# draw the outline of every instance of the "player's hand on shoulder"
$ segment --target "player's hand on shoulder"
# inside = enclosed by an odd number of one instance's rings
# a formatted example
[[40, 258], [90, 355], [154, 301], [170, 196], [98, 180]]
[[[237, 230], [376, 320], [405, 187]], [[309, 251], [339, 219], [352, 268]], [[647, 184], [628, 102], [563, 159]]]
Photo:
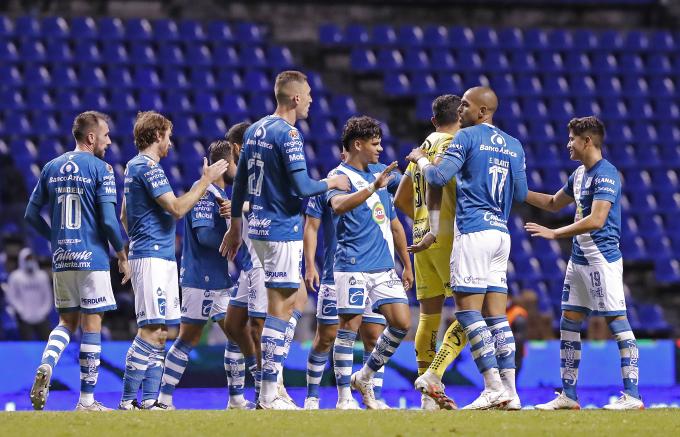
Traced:
[[350, 191], [351, 185], [349, 179], [346, 175], [339, 173], [329, 177], [326, 179], [329, 190], [334, 189], [342, 191]]
[[426, 153], [422, 148], [418, 147], [416, 148], [415, 148], [407, 155], [406, 160], [416, 163], [419, 159], [423, 157], [427, 157]]
[[204, 158], [203, 171], [203, 176], [207, 178], [211, 182], [213, 182], [220, 178], [224, 172], [228, 169], [229, 164], [225, 159], [221, 159], [209, 166], [207, 158]]
[[432, 233], [428, 232], [425, 235], [418, 244], [412, 245], [407, 247], [407, 251], [410, 253], [418, 253], [423, 251], [427, 249], [436, 241], [436, 237]]
[[390, 181], [395, 177], [391, 174], [393, 170], [397, 167], [397, 161], [394, 161], [383, 170], [377, 177], [374, 183], [377, 189], [382, 188], [387, 186]]
[[225, 218], [230, 218], [231, 216], [231, 200], [227, 199], [220, 198], [216, 198], [216, 200], [219, 206], [219, 211], [220, 217]]
[[533, 237], [540, 237], [548, 239], [555, 239], [556, 235], [555, 231], [546, 227], [531, 222], [525, 224], [525, 230]]

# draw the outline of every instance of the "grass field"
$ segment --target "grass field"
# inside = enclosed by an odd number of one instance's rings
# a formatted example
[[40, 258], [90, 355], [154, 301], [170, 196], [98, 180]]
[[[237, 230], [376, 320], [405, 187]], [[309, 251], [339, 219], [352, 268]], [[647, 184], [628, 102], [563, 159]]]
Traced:
[[272, 436], [295, 435], [357, 437], [361, 436], [388, 437], [427, 435], [523, 435], [561, 435], [594, 437], [601, 435], [631, 435], [680, 436], [680, 413], [676, 410], [659, 410], [625, 412], [583, 411], [540, 412], [536, 411], [507, 412], [493, 411], [482, 412], [444, 411], [431, 413], [405, 410], [379, 411], [335, 411], [331, 410], [286, 412], [258, 411], [206, 411], [190, 410], [166, 412], [151, 412], [147, 411], [99, 413], [75, 412], [22, 412], [0, 413], [0, 436], [126, 436], [130, 435], [159, 436]]

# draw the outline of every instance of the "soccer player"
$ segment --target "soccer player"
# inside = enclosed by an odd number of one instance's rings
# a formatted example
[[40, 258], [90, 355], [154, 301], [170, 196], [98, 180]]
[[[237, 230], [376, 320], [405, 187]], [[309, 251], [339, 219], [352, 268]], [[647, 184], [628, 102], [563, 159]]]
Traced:
[[568, 179], [567, 184], [554, 195], [545, 194], [529, 191], [526, 199], [527, 203], [547, 211], [556, 212], [573, 202], [577, 205], [574, 223], [557, 229], [550, 229], [534, 223], [526, 223], [525, 228], [534, 237], [552, 239], [573, 237], [572, 253], [567, 268], [562, 295], [562, 315], [560, 323], [561, 342], [560, 365], [563, 390], [553, 401], [535, 406], [540, 410], [579, 409], [576, 387], [581, 354], [581, 342], [580, 335], [582, 323], [589, 315], [604, 316], [618, 344], [624, 388], [622, 396], [603, 408], [613, 410], [644, 409], [638, 390], [638, 350], [636, 340], [627, 318], [622, 273], [622, 255], [619, 248], [621, 215], [621, 181], [617, 169], [602, 156], [602, 146], [605, 136], [605, 125], [594, 116], [573, 119], [568, 123], [569, 139], [567, 146], [571, 159], [582, 163]]
[[451, 284], [455, 294], [457, 319], [465, 331], [476, 364], [484, 379], [484, 389], [479, 397], [464, 409], [485, 409], [497, 407], [520, 410], [521, 406], [515, 387], [515, 351], [513, 335], [506, 318], [507, 287], [506, 276], [510, 245], [507, 223], [513, 199], [524, 201], [527, 191], [523, 147], [518, 141], [493, 125], [493, 116], [498, 106], [498, 101], [494, 91], [487, 87], [475, 87], [465, 91], [459, 109], [461, 130], [457, 132], [439, 164], [432, 164], [421, 148], [414, 149], [407, 158], [417, 163], [428, 184], [441, 187], [457, 175], [457, 201], [453, 251], [451, 258]]
[[[33, 191], [26, 209], [25, 218], [43, 237], [50, 240], [53, 253], [52, 262], [55, 305], [59, 314], [59, 324], [50, 334], [29, 396], [35, 410], [43, 410], [48, 396], [50, 380], [55, 367], [72, 334], [81, 326], [82, 332], [79, 358], [81, 389], [76, 410], [95, 411], [111, 410], [94, 400], [94, 390], [97, 383], [101, 349], [101, 326], [104, 312], [116, 309], [110, 278], [108, 247], [109, 241], [116, 252], [119, 270], [123, 275], [122, 284], [130, 279], [130, 270], [115, 210], [117, 199], [114, 173], [112, 167], [102, 160], [110, 143], [107, 115], [93, 111], [80, 113], [74, 120], [72, 131], [76, 144], [74, 151], [66, 153], [48, 162], [43, 169], [39, 181]], [[39, 214], [44, 205], [49, 206], [51, 225]]]
[[[213, 183], [184, 219], [184, 234], [180, 274], [182, 301], [179, 335], [166, 356], [160, 390], [156, 404], [150, 409], [169, 410], [175, 409], [172, 401], [174, 391], [186, 368], [191, 350], [197, 345], [208, 318], [219, 324], [227, 335], [225, 316], [233, 283], [229, 273], [228, 264], [218, 250], [222, 237], [227, 229], [227, 221], [220, 217], [220, 204], [218, 199], [227, 201], [225, 187], [232, 182], [237, 167], [230, 164], [228, 170], [217, 180]], [[243, 393], [245, 373], [245, 362], [238, 346], [228, 340], [225, 350], [225, 369], [227, 373], [229, 385], [229, 409], [252, 409], [255, 405], [245, 400]], [[231, 164], [231, 144], [224, 140], [218, 140], [209, 145], [208, 158], [210, 164], [222, 159]], [[251, 349], [250, 358], [254, 361], [254, 354]]]
[[[350, 190], [335, 189], [328, 192], [326, 201], [331, 207], [335, 216], [337, 241], [334, 264], [334, 282], [336, 287], [339, 324], [333, 352], [336, 377], [339, 392], [338, 407], [353, 403], [350, 387], [360, 392], [367, 409], [380, 409], [373, 390], [373, 377], [390, 359], [410, 328], [410, 313], [405, 290], [411, 287], [413, 279], [409, 257], [406, 248], [406, 238], [393, 206], [392, 197], [385, 188], [392, 177], [391, 173], [396, 167], [396, 162], [386, 167], [376, 177], [368, 164], [378, 164], [381, 147], [382, 133], [379, 122], [366, 116], [350, 118], [343, 129], [342, 143], [348, 158], [330, 174], [344, 174], [351, 180]], [[354, 342], [364, 313], [369, 302], [373, 310], [382, 314], [387, 322], [387, 326], [364, 365], [358, 372], [351, 374]], [[401, 281], [394, 270], [394, 249], [395, 245], [404, 266], [404, 273]]]
[[278, 396], [277, 381], [285, 351], [285, 334], [292, 316], [297, 292], [306, 293], [301, 281], [302, 247], [302, 198], [316, 195], [331, 189], [347, 189], [349, 185], [347, 177], [339, 175], [320, 181], [310, 179], [307, 172], [302, 135], [294, 126], [295, 120], [307, 118], [311, 100], [311, 89], [304, 74], [297, 71], [284, 71], [277, 76], [274, 89], [277, 105], [275, 113], [261, 119], [247, 129], [244, 139], [244, 148], [240, 157], [234, 185], [231, 225], [224, 237], [221, 247], [222, 253], [233, 259], [242, 243], [242, 216], [243, 204], [247, 197], [250, 206], [248, 235], [265, 271], [268, 304], [267, 313], [261, 339], [262, 367], [262, 382], [258, 406], [263, 409], [291, 409], [291, 405]]
[[[427, 410], [448, 409], [455, 408], [448, 397], [439, 395], [445, 391], [441, 381], [443, 374], [467, 343], [462, 327], [457, 321], [451, 324], [444, 336], [442, 347], [435, 357], [437, 339], [440, 325], [442, 308], [445, 298], [452, 295], [449, 283], [449, 261], [452, 250], [456, 183], [454, 178], [442, 188], [428, 186], [417, 164], [410, 163], [395, 198], [395, 205], [409, 214], [413, 220], [413, 245], [410, 249], [414, 252], [416, 272], [416, 295], [420, 305], [420, 315], [415, 337], [415, 349], [419, 376], [414, 385], [421, 393], [421, 408]], [[432, 104], [433, 115], [431, 121], [436, 130], [429, 135], [421, 146], [430, 161], [436, 163], [440, 162], [455, 133], [459, 130], [458, 110], [461, 98], [450, 94], [437, 97]]]
[[201, 177], [188, 192], [179, 197], [175, 196], [159, 161], [168, 155], [171, 145], [172, 123], [162, 115], [152, 111], [138, 113], [134, 126], [134, 141], [140, 153], [128, 162], [125, 171], [124, 197], [121, 218], [130, 239], [129, 253], [138, 332], [127, 354], [123, 396], [118, 409], [131, 410], [139, 407], [136, 401], [138, 388], [143, 385], [143, 407], [150, 407], [155, 403], [162, 377], [168, 325], [177, 325], [180, 321], [180, 308], [175, 250], [175, 220], [181, 218], [193, 208], [213, 182], [221, 179], [228, 166], [227, 162], [221, 159], [209, 166], [205, 157]]
[[[325, 195], [319, 195], [310, 199], [307, 206], [303, 240], [305, 263], [305, 282], [308, 289], [318, 292], [316, 319], [317, 325], [315, 337], [309, 353], [307, 367], [307, 394], [303, 408], [313, 410], [319, 408], [319, 387], [330, 351], [336, 338], [338, 327], [337, 300], [333, 274], [334, 257], [337, 249], [337, 242], [332, 212], [325, 199]], [[368, 358], [384, 329], [386, 323], [383, 315], [374, 312], [368, 304], [364, 312], [359, 332], [364, 344], [364, 356]], [[324, 253], [323, 274], [320, 279], [315, 264], [318, 230], [322, 227], [324, 236], [323, 249]], [[389, 408], [380, 395], [384, 371], [382, 369], [374, 375], [374, 391], [380, 410]], [[387, 187], [388, 192], [394, 193], [399, 185], [400, 175], [396, 170]], [[342, 404], [338, 403], [338, 408], [358, 408], [358, 404], [351, 397], [345, 399]], [[384, 168], [383, 164], [374, 165], [369, 163], [369, 170], [380, 173]]]

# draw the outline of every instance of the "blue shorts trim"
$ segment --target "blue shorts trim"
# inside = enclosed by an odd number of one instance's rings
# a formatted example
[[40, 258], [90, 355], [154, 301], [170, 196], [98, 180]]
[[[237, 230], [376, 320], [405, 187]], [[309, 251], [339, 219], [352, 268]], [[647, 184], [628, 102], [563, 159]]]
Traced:
[[375, 302], [372, 306], [373, 311], [378, 312], [379, 312], [380, 305], [381, 306], [386, 304], [401, 303], [408, 305], [408, 299], [402, 298], [388, 298], [386, 299], [382, 299]]
[[219, 313], [212, 316], [211, 315], [211, 320], [214, 322], [218, 322], [226, 318], [226, 312], [222, 313]]
[[386, 326], [387, 322], [384, 318], [374, 317], [370, 317], [364, 316], [362, 320], [362, 323], [372, 323], [381, 325]]
[[287, 288], [298, 289], [300, 285], [300, 282], [279, 282], [265, 281], [264, 284], [266, 288]]
[[325, 319], [317, 318], [317, 322], [318, 324], [327, 325], [334, 325], [339, 324], [339, 319]]
[[69, 313], [76, 312], [81, 310], [81, 309], [78, 305], [78, 307], [77, 307], [57, 308], [57, 312], [61, 314], [64, 313]]
[[487, 288], [479, 288], [460, 286], [455, 286], [451, 288], [453, 288], [454, 292], [460, 293], [477, 294], [486, 294], [487, 290]]
[[207, 318], [206, 320], [189, 318], [190, 317], [181, 317], [181, 320], [180, 318], [182, 324], [199, 325], [205, 325], [207, 322]]
[[596, 316], [606, 316], [604, 317], [613, 316], [627, 316], [627, 310], [619, 310], [617, 311], [592, 311], [591, 315]]
[[112, 311], [117, 309], [117, 304], [107, 306], [98, 308], [80, 308], [80, 312], [87, 314], [94, 314], [101, 313], [109, 311]]
[[248, 316], [254, 318], [258, 318], [265, 319], [267, 315], [266, 313], [250, 311], [248, 311]]
[[506, 288], [494, 286], [488, 286], [487, 289], [487, 293], [491, 292], [498, 293], [506, 294], [508, 293], [508, 289]]
[[362, 315], [364, 313], [364, 309], [362, 308], [338, 308], [337, 310], [338, 314]]
[[588, 308], [580, 306], [564, 304], [562, 304], [561, 307], [562, 311], [571, 311], [583, 313], [589, 316], [592, 312], [592, 310]]
[[149, 325], [159, 324], [160, 325], [179, 325], [181, 320], [182, 319], [172, 319], [168, 320], [164, 319], [148, 319], [146, 320], [138, 321], [138, 326], [141, 327]]
[[235, 301], [230, 300], [228, 306], [232, 306], [240, 308], [246, 308], [248, 307], [248, 303], [245, 302]]

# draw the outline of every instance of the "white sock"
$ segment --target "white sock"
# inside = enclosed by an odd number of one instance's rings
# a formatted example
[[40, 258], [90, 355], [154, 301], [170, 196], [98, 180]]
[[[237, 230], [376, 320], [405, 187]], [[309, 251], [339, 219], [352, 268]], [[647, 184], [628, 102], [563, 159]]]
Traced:
[[347, 399], [352, 398], [351, 390], [350, 387], [338, 387], [338, 401]]
[[159, 392], [158, 398], [158, 402], [163, 404], [166, 405], [172, 405], [173, 401], [173, 394], [168, 394], [161, 392]]
[[515, 382], [516, 370], [514, 369], [504, 369], [501, 371], [499, 371], [501, 380], [503, 384], [509, 395], [513, 397], [517, 395], [516, 388], [516, 380]]
[[504, 387], [500, 377], [498, 368], [494, 367], [486, 370], [482, 374], [484, 379], [485, 389], [494, 391], [498, 391], [503, 390]]
[[94, 402], [94, 394], [92, 393], [82, 393], [81, 391], [80, 395], [79, 402], [80, 403], [85, 406], [89, 406], [93, 404]]

